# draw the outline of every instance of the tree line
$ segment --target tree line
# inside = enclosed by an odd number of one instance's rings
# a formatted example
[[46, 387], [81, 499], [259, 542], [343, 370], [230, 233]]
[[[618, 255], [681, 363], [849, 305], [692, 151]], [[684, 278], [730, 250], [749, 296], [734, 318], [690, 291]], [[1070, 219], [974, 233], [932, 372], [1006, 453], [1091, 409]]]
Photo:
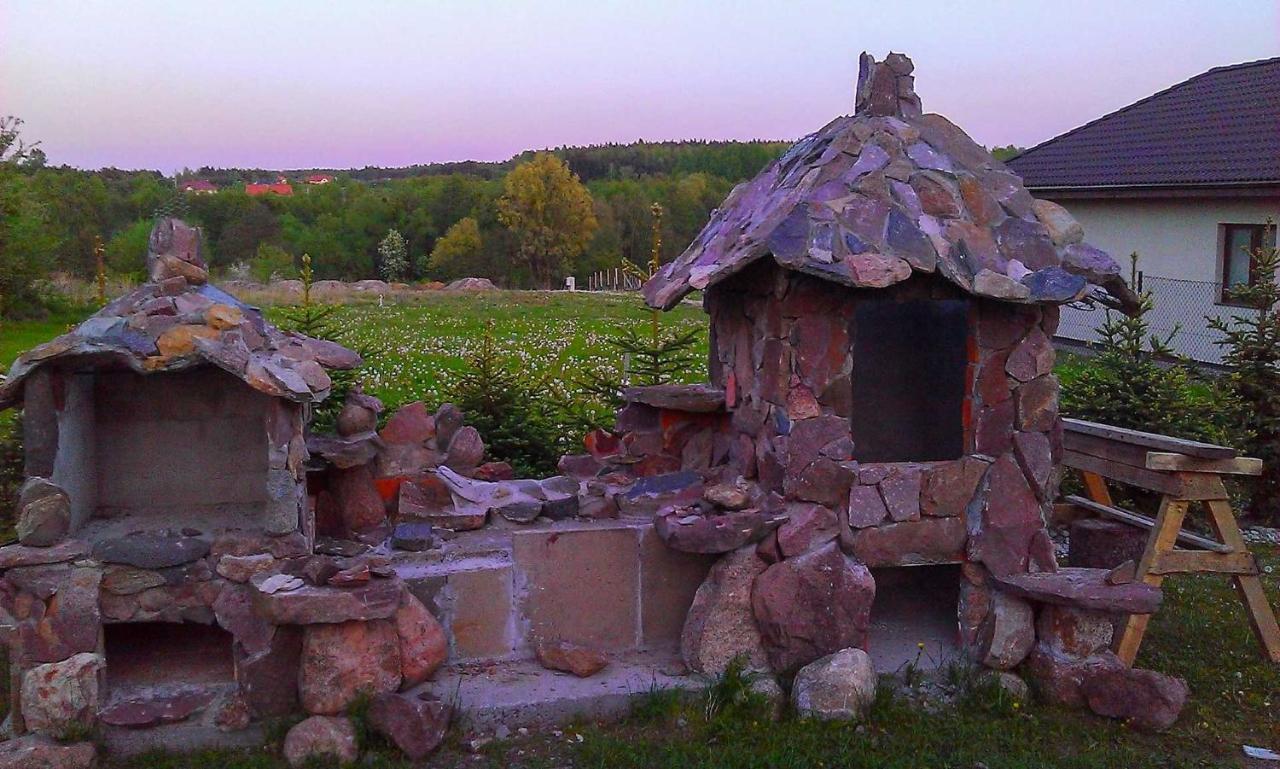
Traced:
[[[663, 260], [675, 258], [735, 184], [754, 175], [787, 147], [781, 142], [672, 142], [569, 148], [520, 155], [502, 163], [461, 163], [335, 172], [331, 184], [309, 185], [298, 182], [319, 168], [283, 172], [293, 183], [294, 195], [249, 196], [244, 190], [245, 181], [274, 180], [280, 172], [260, 169], [199, 169], [168, 177], [156, 171], [85, 170], [49, 166], [40, 148], [23, 144], [18, 119], [4, 119], [0, 149], [0, 313], [15, 318], [40, 312], [40, 280], [59, 273], [88, 280], [96, 273], [95, 243], [103, 243], [107, 271], [119, 275], [141, 277], [148, 233], [156, 214], [179, 214], [202, 228], [206, 258], [217, 275], [260, 280], [295, 277], [303, 254], [310, 254], [315, 278], [348, 280], [383, 278], [407, 281], [450, 280], [465, 276], [487, 277], [506, 287], [550, 287], [569, 274], [584, 279], [589, 273], [618, 266], [623, 259], [644, 263], [652, 240], [652, 204], [662, 205]], [[179, 181], [204, 178], [221, 188], [213, 194], [179, 193]]]

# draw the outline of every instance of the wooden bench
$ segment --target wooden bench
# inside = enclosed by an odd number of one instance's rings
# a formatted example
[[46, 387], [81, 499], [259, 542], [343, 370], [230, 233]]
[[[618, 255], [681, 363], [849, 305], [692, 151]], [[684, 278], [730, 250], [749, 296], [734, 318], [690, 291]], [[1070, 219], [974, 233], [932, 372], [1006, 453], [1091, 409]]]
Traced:
[[[1261, 475], [1262, 461], [1241, 456], [1232, 448], [1064, 418], [1064, 464], [1080, 472], [1088, 497], [1069, 496], [1066, 503], [1079, 510], [1151, 530], [1144, 552], [1136, 570], [1136, 579], [1158, 587], [1167, 575], [1185, 573], [1214, 573], [1230, 575], [1263, 651], [1272, 662], [1280, 663], [1280, 628], [1263, 590], [1256, 559], [1243, 540], [1222, 481], [1222, 475]], [[1158, 515], [1153, 519], [1115, 506], [1106, 482], [1112, 480], [1162, 494]], [[1126, 664], [1133, 665], [1151, 615], [1130, 615], [1115, 651]], [[1205, 504], [1217, 541], [1182, 530], [1183, 522], [1192, 502]]]

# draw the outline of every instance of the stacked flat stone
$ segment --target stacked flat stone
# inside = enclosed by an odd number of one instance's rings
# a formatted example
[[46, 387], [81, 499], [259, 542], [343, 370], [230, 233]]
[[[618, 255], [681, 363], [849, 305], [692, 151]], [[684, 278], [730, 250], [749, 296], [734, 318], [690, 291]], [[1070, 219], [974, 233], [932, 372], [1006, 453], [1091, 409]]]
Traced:
[[266, 322], [260, 310], [247, 305], [209, 283], [207, 269], [201, 256], [199, 231], [176, 219], [161, 219], [153, 230], [147, 258], [149, 282], [113, 301], [71, 331], [25, 353], [15, 361], [0, 389], [0, 410], [21, 402], [24, 380], [35, 370], [51, 363], [78, 358], [90, 358], [94, 365], [122, 365], [140, 374], [181, 371], [212, 364], [236, 376], [259, 392], [300, 403], [315, 403], [327, 397], [332, 383], [325, 369], [350, 369], [360, 364], [359, 355], [335, 343], [280, 330]]
[[643, 294], [651, 306], [670, 309], [692, 290], [713, 286], [767, 255], [784, 267], [852, 287], [883, 288], [906, 280], [916, 273], [937, 273], [970, 294], [1012, 302], [1056, 305], [1088, 298], [1119, 309], [1132, 310], [1138, 300], [1120, 277], [1120, 267], [1108, 254], [1083, 242], [1082, 227], [1059, 205], [1034, 199], [1016, 175], [942, 115], [923, 114], [912, 86], [913, 65], [906, 56], [891, 53], [882, 63], [862, 54], [855, 115], [838, 118], [801, 141], [752, 180], [736, 187], [687, 250], [646, 284]]

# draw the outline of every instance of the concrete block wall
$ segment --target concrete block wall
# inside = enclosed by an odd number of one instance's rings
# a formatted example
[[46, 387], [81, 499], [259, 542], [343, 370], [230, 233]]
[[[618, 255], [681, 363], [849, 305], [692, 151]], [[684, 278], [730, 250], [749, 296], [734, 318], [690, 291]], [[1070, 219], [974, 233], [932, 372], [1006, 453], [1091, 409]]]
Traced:
[[537, 640], [564, 640], [615, 653], [677, 648], [685, 614], [715, 558], [675, 552], [663, 545], [648, 522], [614, 521], [590, 523], [564, 522], [505, 532], [499, 544], [485, 551], [421, 567], [403, 563], [397, 567], [411, 590], [440, 617], [451, 637], [451, 662], [529, 658]]

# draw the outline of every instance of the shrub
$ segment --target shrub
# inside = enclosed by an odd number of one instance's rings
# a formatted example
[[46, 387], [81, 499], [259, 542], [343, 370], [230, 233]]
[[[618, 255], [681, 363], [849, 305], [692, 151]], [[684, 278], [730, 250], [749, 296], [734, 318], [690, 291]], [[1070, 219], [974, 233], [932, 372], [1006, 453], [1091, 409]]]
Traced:
[[1280, 286], [1276, 281], [1280, 266], [1280, 251], [1273, 245], [1252, 251], [1254, 279], [1251, 285], [1242, 285], [1232, 290], [1232, 298], [1257, 310], [1256, 317], [1240, 317], [1229, 320], [1208, 318], [1210, 326], [1224, 336], [1218, 343], [1225, 348], [1224, 362], [1232, 368], [1224, 383], [1235, 399], [1237, 421], [1244, 435], [1243, 447], [1248, 454], [1262, 458], [1265, 468], [1256, 483], [1249, 513], [1274, 525], [1280, 525]]

